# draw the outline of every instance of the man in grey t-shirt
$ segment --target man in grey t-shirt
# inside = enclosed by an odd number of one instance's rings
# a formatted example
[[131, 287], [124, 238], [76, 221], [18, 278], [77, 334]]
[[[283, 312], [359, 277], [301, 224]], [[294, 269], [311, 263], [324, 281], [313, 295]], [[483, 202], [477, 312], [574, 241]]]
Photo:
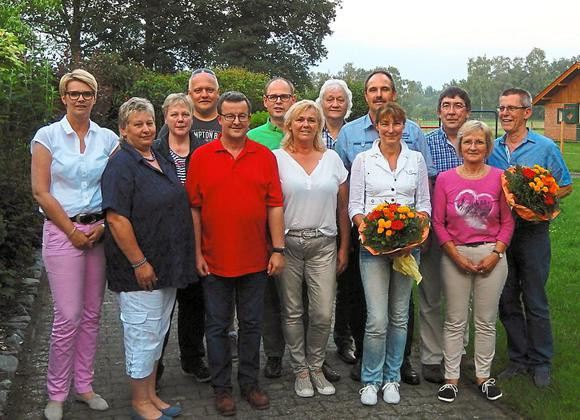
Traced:
[[[188, 94], [192, 100], [194, 105], [194, 111], [192, 121], [192, 126], [190, 132], [190, 138], [196, 138], [206, 143], [216, 139], [218, 135], [221, 131], [221, 127], [217, 120], [217, 100], [219, 96], [219, 84], [215, 74], [212, 70], [204, 68], [200, 68], [193, 71], [188, 84]], [[166, 135], [168, 130], [167, 126], [163, 125], [159, 132], [158, 137]]]

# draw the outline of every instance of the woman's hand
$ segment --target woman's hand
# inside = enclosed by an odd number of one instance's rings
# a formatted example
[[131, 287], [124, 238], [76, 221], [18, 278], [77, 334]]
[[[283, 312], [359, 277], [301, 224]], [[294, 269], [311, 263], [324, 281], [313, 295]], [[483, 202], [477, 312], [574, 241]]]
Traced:
[[339, 275], [343, 273], [347, 267], [348, 263], [348, 259], [349, 249], [347, 248], [342, 247], [338, 249], [337, 256], [336, 272], [338, 276]]
[[134, 269], [134, 273], [138, 283], [141, 288], [147, 291], [153, 291], [154, 287], [158, 280], [153, 268], [149, 262], [145, 262], [144, 264]]
[[72, 233], [71, 235], [70, 233], [69, 239], [75, 248], [83, 250], [87, 249], [92, 247], [92, 244], [86, 234], [78, 229], [75, 228]]
[[103, 235], [105, 230], [105, 227], [102, 223], [96, 226], [95, 226], [93, 230], [92, 230], [88, 233], [87, 237], [90, 243], [91, 248], [94, 244], [99, 242]]
[[470, 259], [458, 253], [453, 258], [453, 260], [460, 270], [465, 272], [467, 273], [471, 273], [475, 274], [479, 272], [479, 265], [474, 264], [474, 262]]
[[486, 274], [490, 273], [494, 269], [498, 262], [499, 262], [500, 258], [498, 254], [492, 252], [487, 256], [482, 259], [477, 266], [478, 272], [480, 274]]

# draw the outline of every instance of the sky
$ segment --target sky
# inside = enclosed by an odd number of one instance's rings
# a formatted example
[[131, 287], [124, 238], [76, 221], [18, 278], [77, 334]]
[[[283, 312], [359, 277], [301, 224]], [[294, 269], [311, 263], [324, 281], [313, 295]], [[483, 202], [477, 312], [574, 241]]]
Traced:
[[355, 66], [368, 69], [380, 66], [393, 66], [398, 68], [403, 78], [420, 81], [424, 87], [430, 85], [436, 89], [451, 79], [466, 79], [468, 58], [486, 55], [488, 56], [526, 57], [534, 47], [544, 50], [549, 61], [556, 58], [580, 55], [580, 0], [562, 0], [549, 2], [532, 0], [524, 1], [511, 0], [461, 1], [409, 0], [398, 2], [387, 0], [343, 0], [342, 8], [337, 10], [336, 20], [330, 25], [334, 33], [324, 40], [329, 55], [312, 70], [334, 73], [342, 69], [345, 63], [352, 62]]

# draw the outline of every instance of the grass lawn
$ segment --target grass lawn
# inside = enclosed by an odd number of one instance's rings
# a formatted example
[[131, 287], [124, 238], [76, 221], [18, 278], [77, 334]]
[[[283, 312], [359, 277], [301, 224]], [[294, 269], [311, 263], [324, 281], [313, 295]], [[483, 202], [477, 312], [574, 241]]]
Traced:
[[[551, 225], [552, 255], [550, 278], [547, 285], [555, 347], [552, 376], [553, 384], [548, 390], [540, 390], [534, 386], [532, 378], [528, 376], [514, 379], [501, 384], [504, 395], [502, 401], [526, 418], [537, 419], [580, 419], [580, 405], [578, 401], [580, 390], [580, 358], [579, 354], [580, 332], [578, 325], [580, 319], [578, 315], [580, 291], [580, 265], [578, 255], [580, 231], [580, 179], [574, 182], [574, 192], [564, 200], [562, 205], [563, 211]], [[506, 341], [505, 332], [502, 325], [498, 322], [498, 333], [495, 358], [493, 368], [495, 375], [507, 365]]]
[[565, 161], [570, 171], [576, 172], [580, 172], [580, 142], [566, 142], [564, 145], [564, 153], [563, 153]]

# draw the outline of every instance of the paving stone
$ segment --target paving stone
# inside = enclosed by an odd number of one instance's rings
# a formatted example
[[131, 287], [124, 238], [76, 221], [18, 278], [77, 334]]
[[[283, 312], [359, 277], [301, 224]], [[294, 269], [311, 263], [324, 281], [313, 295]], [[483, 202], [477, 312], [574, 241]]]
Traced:
[[11, 355], [0, 354], [0, 371], [6, 372], [11, 374], [15, 372], [16, 372], [18, 365], [19, 362], [17, 358]]
[[[437, 385], [424, 382], [417, 386], [401, 385], [401, 402], [398, 406], [385, 404], [381, 398], [375, 407], [362, 407], [358, 391], [362, 386], [348, 377], [351, 366], [343, 363], [336, 355], [334, 344], [330, 338], [327, 360], [343, 377], [336, 385], [337, 393], [332, 396], [316, 396], [312, 398], [301, 398], [295, 395], [293, 388], [294, 377], [289, 366], [287, 354], [284, 360], [284, 371], [281, 379], [267, 379], [260, 374], [261, 384], [271, 398], [270, 410], [261, 411], [253, 410], [246, 401], [242, 400], [235, 379], [237, 375], [237, 363], [233, 369], [234, 389], [239, 419], [364, 419], [373, 418], [382, 419], [409, 418], [414, 419], [492, 418], [496, 419], [519, 418], [517, 414], [496, 403], [491, 403], [483, 398], [474, 386], [462, 386], [460, 395], [454, 404], [443, 404], [436, 400]], [[113, 293], [107, 292], [103, 306], [98, 350], [95, 362], [95, 372], [94, 389], [107, 400], [112, 408], [104, 413], [93, 412], [84, 404], [69, 402], [65, 405], [65, 418], [84, 420], [126, 420], [130, 411], [130, 390], [125, 372], [122, 328], [118, 316], [116, 297]], [[19, 373], [13, 382], [5, 411], [5, 419], [40, 419], [46, 400], [46, 369], [52, 318], [52, 306], [49, 293], [39, 293], [44, 300], [38, 307], [40, 312], [32, 314], [36, 334], [30, 355], [21, 364]], [[184, 409], [182, 419], [221, 419], [214, 407], [213, 392], [209, 384], [200, 384], [180, 373], [176, 329], [178, 323], [174, 322], [164, 361], [166, 368], [161, 383], [160, 396], [170, 403], [180, 403]], [[417, 351], [414, 351], [414, 365], [419, 366]], [[39, 289], [48, 287], [42, 282]], [[262, 353], [262, 365], [266, 362]]]

